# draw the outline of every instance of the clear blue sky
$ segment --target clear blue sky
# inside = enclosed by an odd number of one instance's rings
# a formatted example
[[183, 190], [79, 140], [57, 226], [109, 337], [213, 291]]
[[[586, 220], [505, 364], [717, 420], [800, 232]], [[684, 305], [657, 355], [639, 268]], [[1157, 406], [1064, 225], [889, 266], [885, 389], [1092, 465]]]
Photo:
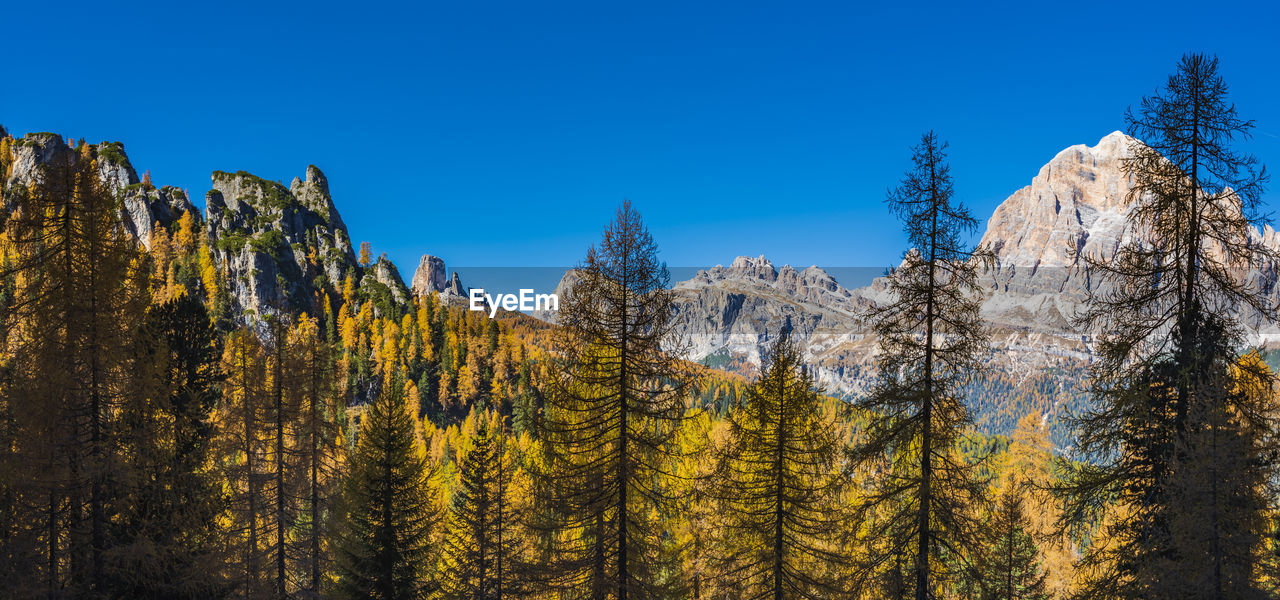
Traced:
[[1059, 150], [1123, 128], [1123, 110], [1159, 86], [1184, 51], [1217, 52], [1241, 113], [1259, 124], [1248, 150], [1280, 170], [1280, 17], [1273, 3], [944, 3], [936, 5], [784, 2], [556, 2], [516, 1], [381, 3], [177, 2], [127, 8], [106, 2], [11, 2], [6, 4], [0, 121], [14, 133], [51, 130], [76, 138], [123, 141], [137, 169], [203, 198], [211, 170], [245, 170], [286, 183], [312, 163], [323, 169], [352, 236], [395, 258], [407, 279], [424, 251], [441, 256], [452, 266], [565, 266], [580, 260], [624, 196], [637, 203], [671, 266], [727, 263], [738, 254], [767, 255], [778, 265], [864, 266], [896, 263], [905, 241], [881, 201], [908, 165], [909, 147], [930, 127], [950, 141], [957, 193], [983, 219]]

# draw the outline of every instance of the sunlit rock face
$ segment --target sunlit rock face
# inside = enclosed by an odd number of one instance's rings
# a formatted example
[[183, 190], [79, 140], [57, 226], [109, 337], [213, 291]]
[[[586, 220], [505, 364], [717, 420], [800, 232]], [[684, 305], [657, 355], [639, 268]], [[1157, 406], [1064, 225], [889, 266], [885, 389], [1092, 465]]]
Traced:
[[[249, 318], [280, 312], [314, 312], [319, 293], [333, 293], [349, 275], [360, 285], [366, 285], [365, 277], [370, 281], [389, 280], [394, 290], [398, 275], [384, 268], [361, 269], [357, 265], [349, 236], [329, 193], [327, 180], [318, 168], [311, 166], [306, 169], [306, 179], [295, 178], [289, 187], [243, 172], [231, 173], [215, 171], [211, 177], [212, 187], [206, 197], [205, 221], [207, 234], [212, 241], [216, 260], [228, 270], [233, 316]], [[403, 282], [397, 286], [403, 295]]]
[[[143, 184], [130, 162], [122, 144], [118, 142], [103, 142], [89, 145], [87, 155], [94, 157], [97, 176], [108, 189], [122, 197], [122, 215], [124, 228], [145, 247], [150, 248], [152, 235], [157, 228], [170, 226], [188, 211], [199, 224], [200, 214], [184, 190], [168, 186], [158, 187]], [[50, 133], [33, 133], [14, 141], [12, 171], [3, 186], [6, 190], [31, 186], [41, 181], [43, 167], [73, 167], [83, 158], [81, 152], [71, 147], [60, 136]]]
[[1123, 160], [1131, 155], [1134, 139], [1115, 131], [1092, 147], [1081, 145], [1066, 148], [1045, 165], [1029, 184], [1006, 199], [992, 214], [981, 243], [995, 252], [996, 263], [982, 274], [982, 285], [989, 293], [982, 312], [991, 321], [1008, 326], [1055, 332], [1072, 330], [1072, 323], [1091, 286], [1100, 283], [1091, 280], [1083, 258], [1090, 255], [1106, 259], [1114, 257], [1121, 243], [1130, 236], [1127, 218], [1132, 196], [1132, 180], [1123, 169]]
[[412, 280], [411, 290], [418, 295], [426, 295], [432, 292], [443, 292], [447, 284], [447, 275], [443, 259], [426, 253], [421, 258]]
[[[1059, 152], [1023, 187], [1004, 200], [988, 219], [980, 245], [992, 251], [994, 259], [979, 272], [981, 313], [990, 325], [995, 349], [992, 360], [999, 368], [1030, 370], [1088, 361], [1091, 357], [1090, 332], [1083, 330], [1078, 318], [1090, 293], [1111, 284], [1099, 273], [1091, 273], [1084, 258], [1113, 259], [1122, 244], [1146, 241], [1128, 222], [1135, 201], [1132, 178], [1125, 172], [1124, 164], [1141, 142], [1115, 131], [1093, 145], [1074, 145]], [[715, 364], [759, 366], [771, 340], [787, 322], [806, 348], [807, 360], [822, 383], [833, 393], [855, 394], [867, 388], [875, 346], [866, 323], [858, 318], [868, 308], [893, 299], [882, 277], [863, 287], [847, 289], [819, 267], [776, 269], [766, 257], [739, 256], [728, 267], [717, 266], [676, 284], [676, 338], [688, 358]], [[1276, 265], [1263, 264], [1238, 272], [1279, 306]], [[1242, 316], [1257, 335], [1257, 341], [1280, 340], [1280, 329], [1247, 311]], [[1249, 234], [1256, 243], [1280, 249], [1280, 236], [1269, 226]]]
[[444, 261], [440, 258], [426, 253], [421, 258], [412, 280], [411, 290], [413, 294], [423, 296], [438, 292], [441, 302], [448, 304], [459, 304], [468, 302], [469, 288], [463, 285], [457, 272], [453, 272], [449, 275]]

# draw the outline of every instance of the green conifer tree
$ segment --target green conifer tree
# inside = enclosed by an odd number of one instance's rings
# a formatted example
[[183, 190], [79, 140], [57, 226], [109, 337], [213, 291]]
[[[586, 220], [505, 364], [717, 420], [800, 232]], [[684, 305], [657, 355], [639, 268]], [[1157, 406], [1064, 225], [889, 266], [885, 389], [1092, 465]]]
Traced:
[[518, 582], [519, 569], [518, 518], [512, 504], [512, 481], [516, 467], [508, 453], [506, 433], [502, 429], [499, 418], [479, 414], [471, 449], [459, 463], [459, 478], [451, 503], [439, 572], [441, 579], [441, 598], [451, 600], [498, 600], [515, 596], [520, 588]]
[[1038, 546], [1026, 528], [1026, 517], [1023, 498], [1025, 487], [1011, 483], [1008, 488], [1001, 492], [987, 524], [989, 538], [980, 553], [976, 568], [980, 600], [1047, 600], [1051, 597], [1046, 591], [1046, 574], [1041, 567]]
[[417, 436], [414, 420], [406, 403], [403, 375], [396, 372], [364, 412], [354, 452], [351, 456], [343, 489], [344, 520], [338, 555], [338, 594], [346, 599], [419, 600], [432, 590], [431, 568], [433, 553], [429, 538], [439, 519], [433, 463], [428, 460], [422, 441]]

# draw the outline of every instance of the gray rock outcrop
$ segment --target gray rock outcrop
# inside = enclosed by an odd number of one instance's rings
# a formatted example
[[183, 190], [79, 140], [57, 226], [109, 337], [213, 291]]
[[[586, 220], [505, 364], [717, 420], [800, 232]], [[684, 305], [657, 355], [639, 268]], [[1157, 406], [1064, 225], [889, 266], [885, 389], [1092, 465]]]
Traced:
[[[160, 227], [168, 228], [186, 212], [190, 212], [199, 224], [200, 213], [183, 190], [167, 186], [159, 188], [142, 183], [129, 161], [122, 144], [118, 142], [103, 142], [89, 145], [88, 154], [95, 160], [98, 179], [109, 189], [123, 197], [123, 223], [127, 232], [149, 249], [153, 232]], [[13, 159], [9, 176], [2, 184], [6, 190], [19, 186], [32, 186], [42, 181], [42, 167], [72, 167], [82, 158], [78, 151], [70, 147], [62, 137], [51, 133], [33, 133], [13, 142]]]
[[433, 292], [444, 292], [448, 282], [447, 273], [443, 259], [426, 253], [421, 258], [412, 280], [412, 292], [417, 295], [427, 295]]
[[[1015, 192], [994, 210], [980, 243], [994, 251], [994, 262], [980, 273], [982, 315], [992, 327], [996, 364], [1015, 371], [1090, 359], [1089, 332], [1077, 331], [1075, 321], [1091, 291], [1111, 284], [1098, 274], [1090, 273], [1083, 256], [1112, 259], [1122, 244], [1145, 237], [1130, 226], [1133, 183], [1122, 166], [1139, 141], [1115, 131], [1093, 146], [1075, 145], [1060, 152], [1023, 188]], [[672, 286], [676, 293], [676, 341], [687, 358], [709, 362], [739, 359], [757, 366], [771, 339], [788, 319], [805, 348], [807, 362], [830, 392], [854, 393], [865, 387], [875, 347], [860, 316], [876, 304], [893, 300], [883, 278], [863, 287], [846, 289], [818, 266], [798, 271], [788, 266], [776, 271], [768, 258], [741, 256], [726, 267], [716, 265]], [[1266, 294], [1273, 306], [1280, 306], [1279, 265], [1264, 264], [1237, 274]], [[1261, 341], [1280, 341], [1280, 328], [1247, 311], [1243, 316]], [[1280, 250], [1280, 236], [1270, 226], [1249, 234], [1256, 243]]]
[[447, 304], [468, 302], [469, 288], [463, 285], [457, 272], [452, 272], [450, 276], [446, 277], [447, 270], [444, 262], [441, 258], [427, 254], [422, 256], [412, 281], [412, 293], [421, 296], [438, 293], [441, 301]]
[[212, 176], [212, 188], [206, 197], [206, 232], [215, 243], [215, 257], [228, 271], [233, 316], [249, 313], [264, 315], [281, 311], [313, 311], [318, 291], [333, 290], [349, 275], [359, 280], [363, 274], [357, 265], [348, 233], [329, 195], [327, 181], [318, 168], [311, 166], [306, 171], [307, 179], [294, 179], [290, 188], [245, 172], [230, 173], [215, 171]]

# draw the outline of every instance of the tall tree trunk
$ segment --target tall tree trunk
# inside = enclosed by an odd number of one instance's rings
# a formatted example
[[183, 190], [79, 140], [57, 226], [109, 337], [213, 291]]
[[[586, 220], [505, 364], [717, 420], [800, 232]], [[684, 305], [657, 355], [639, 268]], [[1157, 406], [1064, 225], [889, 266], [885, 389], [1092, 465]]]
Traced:
[[621, 324], [623, 333], [620, 337], [619, 384], [619, 436], [617, 477], [619, 489], [617, 501], [618, 575], [618, 600], [627, 600], [630, 577], [628, 566], [627, 498], [629, 481], [628, 458], [628, 415], [629, 403], [627, 375], [628, 309], [627, 300], [630, 294], [626, 271], [624, 270], [622, 281], [623, 295]]
[[937, 181], [936, 172], [931, 165], [931, 201], [932, 205], [928, 265], [928, 290], [926, 300], [926, 322], [924, 368], [924, 387], [922, 413], [921, 466], [921, 482], [919, 492], [917, 588], [916, 593], [917, 600], [927, 600], [930, 569], [929, 545], [930, 535], [931, 477], [933, 384], [934, 322], [935, 267], [937, 255], [937, 231], [938, 201], [936, 189]]
[[286, 596], [285, 500], [286, 496], [285, 484], [284, 431], [285, 421], [282, 378], [284, 371], [282, 363], [284, 342], [281, 329], [276, 336], [275, 373], [273, 379], [273, 398], [275, 413], [275, 496], [275, 548], [276, 578], [275, 587], [276, 597], [282, 599]]
[[312, 594], [319, 595], [321, 573], [320, 562], [321, 558], [320, 541], [321, 532], [320, 528], [319, 489], [320, 432], [320, 421], [318, 392], [320, 383], [313, 369], [313, 393], [310, 404], [311, 434], [310, 489], [309, 506], [311, 526], [310, 537], [310, 586]]
[[105, 543], [102, 479], [104, 467], [103, 454], [103, 400], [101, 387], [105, 381], [99, 354], [104, 351], [99, 326], [104, 316], [99, 314], [98, 296], [101, 291], [99, 287], [97, 262], [96, 258], [100, 252], [98, 245], [97, 219], [90, 219], [89, 246], [90, 257], [87, 262], [89, 291], [88, 333], [89, 371], [90, 451], [91, 465], [90, 480], [91, 566], [91, 589], [101, 592], [103, 585], [103, 554]]
[[784, 544], [784, 521], [786, 516], [783, 505], [783, 487], [785, 482], [784, 471], [785, 427], [786, 386], [787, 380], [779, 375], [776, 379], [778, 386], [776, 394], [778, 410], [776, 426], [775, 475], [775, 514], [773, 582], [774, 592], [774, 600], [782, 600], [783, 596]]

